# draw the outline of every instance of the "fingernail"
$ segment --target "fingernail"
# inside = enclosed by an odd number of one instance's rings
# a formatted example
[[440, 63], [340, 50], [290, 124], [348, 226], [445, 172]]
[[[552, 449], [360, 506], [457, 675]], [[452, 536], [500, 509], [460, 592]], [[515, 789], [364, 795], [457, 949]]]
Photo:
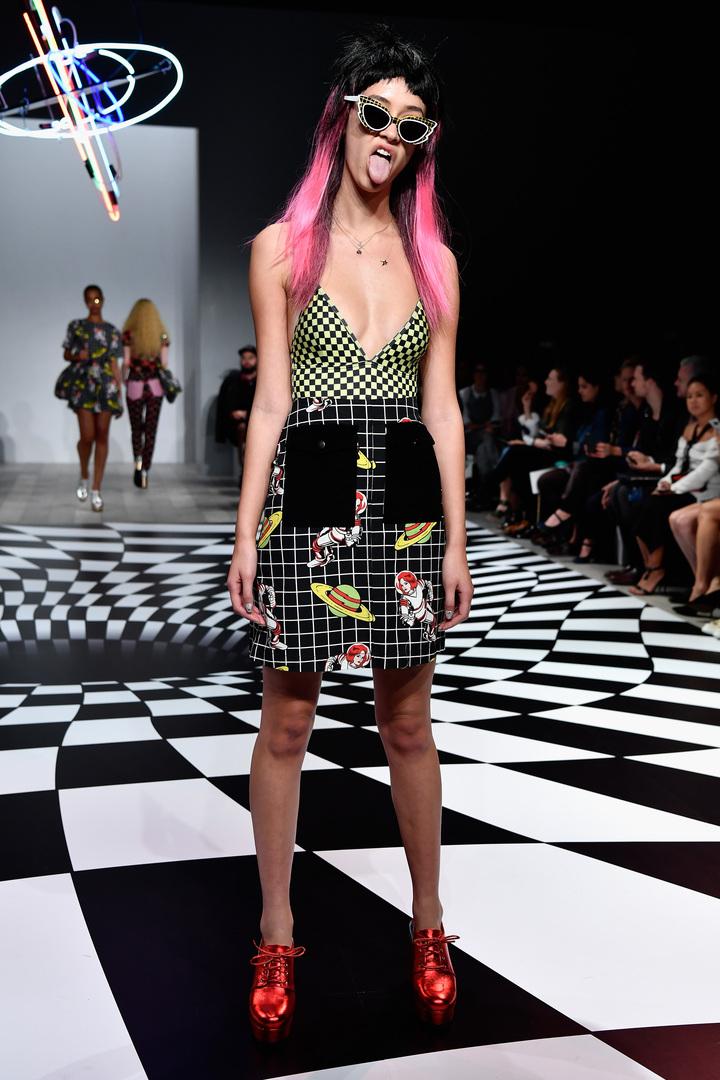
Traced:
[[445, 612], [445, 616], [448, 620], [449, 619], [451, 618], [453, 614], [452, 610], [446, 610]]
[[252, 603], [246, 603], [245, 605], [245, 609], [247, 612], [251, 612], [253, 607]]

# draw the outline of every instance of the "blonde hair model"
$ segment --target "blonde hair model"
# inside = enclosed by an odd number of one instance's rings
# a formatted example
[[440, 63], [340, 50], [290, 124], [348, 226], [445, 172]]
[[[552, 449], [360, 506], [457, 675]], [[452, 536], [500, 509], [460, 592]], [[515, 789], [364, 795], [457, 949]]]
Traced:
[[123, 327], [124, 333], [129, 331], [132, 336], [132, 352], [135, 357], [152, 359], [159, 356], [162, 347], [168, 340], [167, 332], [156, 306], [151, 300], [144, 298], [136, 301]]
[[144, 489], [148, 487], [148, 475], [151, 464], [164, 390], [160, 378], [161, 369], [167, 367], [169, 338], [157, 308], [151, 300], [144, 298], [136, 301], [123, 327], [124, 351], [123, 373], [126, 384], [126, 399], [130, 423], [134, 461], [133, 484]]

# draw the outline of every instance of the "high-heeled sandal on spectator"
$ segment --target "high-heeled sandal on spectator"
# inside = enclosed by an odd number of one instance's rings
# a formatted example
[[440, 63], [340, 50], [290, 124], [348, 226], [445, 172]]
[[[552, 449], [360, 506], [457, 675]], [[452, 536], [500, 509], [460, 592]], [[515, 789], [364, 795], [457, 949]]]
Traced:
[[589, 563], [593, 561], [593, 557], [592, 542], [589, 540], [583, 540], [578, 554], [573, 561], [577, 564]]
[[[645, 566], [645, 570], [643, 574], [636, 585], [631, 586], [629, 591], [634, 595], [639, 596], [649, 596], [658, 594], [658, 593], [667, 591], [667, 587], [665, 583], [665, 567], [661, 564], [653, 567]], [[642, 581], [655, 571], [663, 570], [662, 576], [652, 589], [643, 588]]]
[[569, 536], [574, 524], [572, 516], [565, 519], [560, 519], [555, 511], [549, 517], [556, 517], [558, 521], [558, 525], [549, 525], [545, 522], [538, 523], [538, 530], [543, 539], [550, 540], [556, 540], [565, 539]]
[[704, 613], [712, 612], [715, 608], [720, 607], [720, 589], [716, 589], [711, 592], [700, 595], [694, 600], [688, 600], [688, 606], [695, 609], [697, 612]]

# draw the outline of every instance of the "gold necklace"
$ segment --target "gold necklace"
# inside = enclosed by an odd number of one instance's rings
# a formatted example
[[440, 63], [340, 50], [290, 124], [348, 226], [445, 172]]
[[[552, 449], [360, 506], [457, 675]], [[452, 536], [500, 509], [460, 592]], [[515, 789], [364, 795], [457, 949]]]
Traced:
[[[353, 243], [356, 249], [356, 254], [363, 254], [363, 249], [375, 235], [385, 231], [393, 222], [392, 218], [386, 225], [372, 234], [365, 241], [361, 241], [353, 236], [341, 223], [333, 213], [332, 219], [340, 229]], [[383, 265], [387, 264], [387, 260], [384, 260]]]

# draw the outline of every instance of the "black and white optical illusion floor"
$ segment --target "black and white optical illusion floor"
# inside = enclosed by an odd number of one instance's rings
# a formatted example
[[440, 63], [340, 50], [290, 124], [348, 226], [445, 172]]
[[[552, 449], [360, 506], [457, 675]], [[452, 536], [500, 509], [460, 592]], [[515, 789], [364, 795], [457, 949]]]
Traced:
[[284, 1046], [256, 1048], [245, 1017], [260, 899], [248, 801], [248, 767], [260, 717], [260, 682], [244, 651], [246, 623], [232, 614], [223, 585], [233, 537], [226, 526], [101, 525], [84, 529], [0, 527], [0, 1026], [0, 1076], [5, 1080], [215, 1080], [281, 1076], [339, 1078], [483, 1078], [489, 1080], [710, 1080], [720, 1073], [720, 644], [685, 621], [468, 523], [475, 592], [473, 616], [450, 634], [435, 676], [432, 713], [444, 784], [442, 897], [460, 991], [456, 1020], [446, 1034], [427, 1032], [414, 1017], [408, 979], [409, 876], [392, 807], [387, 766], [374, 722], [371, 672], [326, 674], [303, 776], [293, 884], [296, 940], [308, 949], [296, 967], [299, 995], [294, 1031]]

